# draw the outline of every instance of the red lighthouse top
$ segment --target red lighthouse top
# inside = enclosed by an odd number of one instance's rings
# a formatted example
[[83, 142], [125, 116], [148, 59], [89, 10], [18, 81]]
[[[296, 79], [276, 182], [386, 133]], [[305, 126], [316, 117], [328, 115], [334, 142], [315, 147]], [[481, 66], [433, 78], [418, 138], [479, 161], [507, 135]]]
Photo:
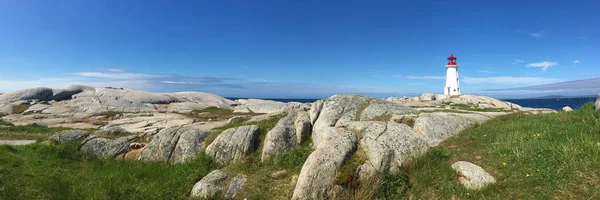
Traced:
[[447, 65], [456, 65], [456, 57], [454, 57], [451, 53], [450, 57], [447, 58], [448, 62]]

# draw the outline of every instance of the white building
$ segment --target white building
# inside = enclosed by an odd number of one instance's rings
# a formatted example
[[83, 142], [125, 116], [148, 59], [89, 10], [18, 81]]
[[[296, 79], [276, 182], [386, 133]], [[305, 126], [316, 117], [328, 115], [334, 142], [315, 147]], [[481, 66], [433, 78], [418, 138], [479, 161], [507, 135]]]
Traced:
[[444, 94], [447, 95], [461, 95], [460, 91], [458, 75], [458, 70], [459, 66], [456, 62], [456, 57], [455, 57], [451, 54], [450, 58], [449, 56], [448, 58], [448, 62], [446, 66], [447, 70], [446, 79], [446, 84], [444, 88]]

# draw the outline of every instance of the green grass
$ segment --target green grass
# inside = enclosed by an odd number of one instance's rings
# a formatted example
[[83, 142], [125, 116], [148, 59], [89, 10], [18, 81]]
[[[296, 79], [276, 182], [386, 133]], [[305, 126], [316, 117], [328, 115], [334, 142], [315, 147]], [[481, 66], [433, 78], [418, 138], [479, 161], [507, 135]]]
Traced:
[[[583, 199], [600, 199], [600, 169], [598, 165], [600, 161], [600, 112], [593, 110], [593, 104], [586, 104], [580, 110], [539, 115], [511, 114], [493, 119], [471, 128], [433, 148], [427, 154], [410, 162], [397, 174], [409, 176], [409, 188], [403, 196], [407, 198], [420, 199]], [[458, 183], [456, 173], [449, 167], [453, 163], [460, 160], [475, 163], [483, 168], [496, 178], [497, 183], [478, 191], [468, 191]]]
[[50, 135], [56, 132], [70, 129], [66, 128], [61, 128], [59, 127], [55, 128], [51, 128], [35, 125], [30, 125], [26, 126], [14, 126], [6, 128], [0, 128], [0, 139], [11, 140], [15, 139], [28, 140], [44, 140]]
[[[248, 179], [243, 188], [239, 191], [237, 196], [252, 199], [290, 199], [296, 182], [291, 183], [291, 177], [299, 174], [304, 163], [307, 158], [313, 150], [310, 145], [313, 141], [306, 141], [287, 152], [274, 156], [265, 162], [261, 162], [261, 156], [263, 144], [266, 133], [272, 129], [285, 114], [281, 114], [262, 121], [246, 123], [242, 121], [238, 122], [234, 122], [223, 127], [217, 129], [221, 131], [231, 127], [235, 127], [241, 125], [258, 125], [260, 130], [259, 139], [259, 143], [256, 151], [247, 156], [243, 159], [229, 165], [222, 169], [232, 177], [238, 174], [246, 174]], [[286, 174], [279, 177], [270, 177], [271, 174], [281, 170], [286, 170]]]
[[112, 160], [100, 160], [86, 157], [80, 154], [77, 148], [77, 144], [53, 145], [32, 144], [34, 145], [11, 147], [13, 146], [0, 145], [0, 199], [184, 199], [188, 194], [194, 184], [209, 172], [218, 167], [205, 154], [201, 153], [194, 159], [183, 164], [176, 164], [172, 165], [160, 163], [127, 162]]
[[31, 107], [31, 104], [21, 104], [17, 105], [14, 105], [12, 108], [12, 113], [16, 114], [20, 114], [22, 113], [30, 107]]
[[377, 117], [373, 118], [373, 121], [391, 121], [389, 120], [393, 117], [392, 116], [391, 114], [383, 114], [385, 115], [375, 116]]
[[[293, 148], [289, 151], [285, 153], [271, 157], [267, 162], [260, 162], [261, 148], [242, 160], [238, 162], [226, 166], [223, 170], [231, 176], [239, 174], [246, 174], [248, 179], [243, 188], [238, 192], [237, 196], [249, 199], [290, 199], [294, 189], [296, 182], [291, 182], [292, 176], [299, 175], [304, 163], [310, 154], [314, 150], [310, 145], [312, 141], [307, 141]], [[279, 177], [271, 177], [271, 174], [281, 170], [286, 170], [285, 174]]]
[[507, 111], [502, 108], [481, 108], [477, 106], [470, 105], [464, 104], [451, 104], [451, 107], [462, 110], [474, 111], [483, 112], [500, 112]]

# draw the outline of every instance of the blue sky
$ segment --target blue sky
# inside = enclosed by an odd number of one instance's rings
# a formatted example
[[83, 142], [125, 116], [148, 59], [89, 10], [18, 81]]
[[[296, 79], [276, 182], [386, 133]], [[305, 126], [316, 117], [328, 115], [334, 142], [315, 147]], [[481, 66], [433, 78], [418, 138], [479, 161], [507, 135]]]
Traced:
[[[543, 96], [549, 94], [592, 94], [600, 92], [600, 74], [600, 25], [600, 3], [593, 1], [449, 1], [286, 1], [134, 1], [0, 1], [0, 93], [40, 86], [58, 88], [72, 84], [121, 87], [157, 92], [200, 91], [226, 96], [302, 98], [325, 97], [335, 93], [363, 93], [378, 96], [399, 96], [426, 92], [443, 93], [446, 57], [452, 53], [458, 57], [462, 92], [503, 97]], [[528, 87], [561, 82], [575, 81], [566, 87]], [[521, 88], [517, 90], [501, 90], [507, 88]]]

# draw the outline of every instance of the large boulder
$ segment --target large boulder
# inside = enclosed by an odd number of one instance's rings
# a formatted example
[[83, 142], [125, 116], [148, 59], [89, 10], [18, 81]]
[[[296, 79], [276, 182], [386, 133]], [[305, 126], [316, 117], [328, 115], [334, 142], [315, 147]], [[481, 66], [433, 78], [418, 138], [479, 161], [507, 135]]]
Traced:
[[292, 199], [323, 199], [328, 197], [328, 192], [333, 188], [337, 170], [343, 165], [356, 149], [356, 142], [357, 138], [355, 134], [347, 130], [340, 128], [331, 127], [323, 129], [319, 129], [322, 140], [314, 152], [309, 155], [303, 166], [293, 193]]
[[93, 132], [92, 135], [95, 135], [103, 137], [115, 137], [122, 136], [131, 135], [131, 133], [124, 129], [119, 127], [107, 127]]
[[215, 170], [208, 174], [195, 184], [191, 190], [190, 197], [196, 197], [202, 199], [207, 199], [212, 198], [222, 190], [227, 179], [228, 175], [220, 170]]
[[1, 95], [0, 98], [0, 102], [15, 102], [21, 100], [34, 100], [32, 99], [43, 101], [48, 101], [52, 100], [53, 94], [53, 90], [50, 88], [41, 87], [39, 88], [34, 88], [21, 90]]
[[90, 136], [83, 141], [80, 150], [85, 154], [101, 158], [114, 158], [118, 155], [128, 152], [130, 147], [130, 143], [132, 143], [140, 138], [136, 135], [131, 135], [133, 136], [128, 136], [115, 139], [111, 139], [103, 138], [96, 136]]
[[227, 200], [234, 199], [237, 193], [243, 186], [247, 180], [247, 175], [243, 174], [239, 174], [232, 179], [227, 191], [225, 195], [225, 199]]
[[140, 158], [142, 161], [163, 162], [180, 163], [194, 157], [201, 151], [205, 149], [204, 139], [212, 132], [188, 127], [178, 127], [170, 127], [162, 130], [154, 136], [152, 141], [147, 145], [142, 153]]
[[496, 182], [495, 178], [488, 173], [482, 168], [472, 163], [465, 161], [458, 161], [451, 165], [452, 168], [459, 173], [459, 181], [465, 188], [475, 190], [483, 188], [487, 185], [491, 184]]
[[46, 139], [49, 141], [55, 141], [59, 143], [64, 143], [80, 141], [84, 139], [89, 136], [90, 132], [83, 130], [64, 130], [66, 131], [61, 131], [53, 134]]
[[412, 157], [419, 156], [428, 149], [427, 138], [422, 135], [417, 133], [410, 127], [404, 124], [400, 124], [393, 122], [382, 122], [364, 121], [362, 122], [352, 122], [346, 125], [346, 128], [362, 135], [359, 146], [366, 155], [366, 160], [364, 164], [360, 166], [359, 174], [362, 180], [366, 180], [376, 173], [387, 171], [395, 172], [399, 170], [403, 163]]
[[255, 113], [269, 113], [280, 112], [284, 111], [286, 107], [286, 103], [269, 100], [255, 99], [238, 99], [240, 100], [235, 100], [239, 103], [244, 106], [251, 111]]
[[428, 144], [431, 146], [436, 146], [443, 141], [459, 133], [463, 130], [467, 128], [474, 123], [480, 123], [490, 118], [484, 115], [474, 114], [446, 113], [426, 113], [420, 115], [416, 120], [413, 127], [416, 132], [424, 135], [427, 139]]
[[71, 99], [73, 94], [74, 95], [80, 93], [87, 90], [94, 90], [94, 87], [81, 85], [73, 85], [60, 89], [56, 90], [55, 89], [53, 93], [52, 100], [59, 101], [67, 100]]
[[324, 100], [321, 99], [316, 101], [311, 104], [311, 107], [309, 111], [309, 115], [311, 123], [314, 124], [318, 118], [321, 111], [323, 107]]
[[427, 101], [431, 101], [436, 100], [436, 96], [433, 94], [427, 93], [423, 93], [420, 97], [421, 100]]
[[171, 113], [155, 113], [150, 115], [146, 115], [132, 114], [124, 113], [120, 119], [113, 120], [108, 123], [104, 128], [120, 127], [124, 129], [129, 132], [136, 133], [141, 133], [141, 136], [146, 137], [150, 137], [154, 135], [159, 132], [159, 130], [169, 127], [176, 126], [191, 125], [195, 121], [182, 115]]
[[305, 111], [290, 111], [287, 116], [281, 119], [274, 128], [269, 131], [265, 136], [264, 143], [261, 160], [266, 161], [270, 156], [285, 152], [289, 150], [294, 146], [299, 144], [307, 140], [311, 130], [312, 125], [311, 124], [308, 113]]
[[415, 110], [386, 100], [374, 98], [366, 96], [356, 95], [334, 95], [325, 101], [322, 109], [313, 127], [312, 135], [313, 143], [317, 147], [321, 140], [320, 133], [326, 133], [323, 130], [340, 125], [340, 124], [352, 121], [358, 121], [373, 120], [381, 116], [388, 115], [394, 115], [405, 114], [415, 112]]
[[242, 126], [235, 128], [231, 128], [224, 131], [220, 134], [217, 137], [206, 149], [206, 153], [215, 160], [220, 163], [228, 163], [242, 158], [256, 149], [258, 143], [259, 127], [255, 125], [249, 125], [247, 126]]

